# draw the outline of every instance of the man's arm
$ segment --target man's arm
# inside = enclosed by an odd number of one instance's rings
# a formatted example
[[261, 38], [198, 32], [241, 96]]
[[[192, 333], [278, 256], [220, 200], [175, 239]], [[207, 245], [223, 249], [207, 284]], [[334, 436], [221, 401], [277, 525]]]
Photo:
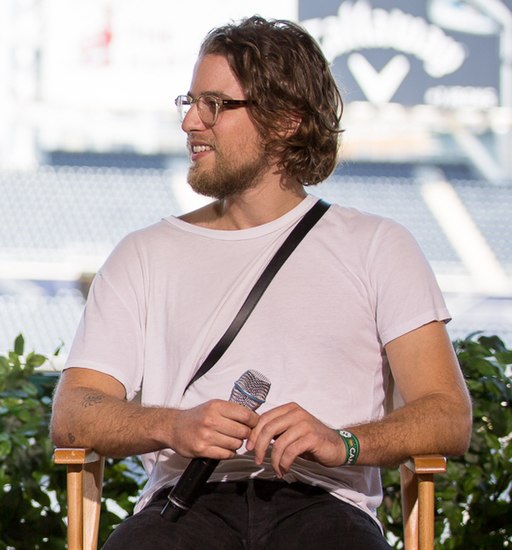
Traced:
[[72, 368], [63, 372], [54, 397], [51, 425], [51, 436], [55, 445], [65, 447], [90, 447], [107, 456], [121, 457], [171, 448], [184, 457], [194, 457], [198, 456], [220, 459], [231, 458], [249, 435], [251, 428], [257, 424], [258, 415], [244, 407], [227, 401], [213, 400], [194, 408], [185, 410], [159, 407], [146, 407], [126, 401], [124, 386], [111, 376], [88, 369]]
[[[405, 401], [405, 405], [379, 421], [355, 426], [338, 426], [355, 434], [361, 443], [358, 464], [384, 466], [397, 464], [414, 454], [440, 453], [447, 455], [459, 455], [464, 453], [469, 443], [471, 431], [471, 402], [450, 341], [443, 322], [431, 322], [394, 340], [385, 347], [395, 381]], [[335, 431], [322, 423], [296, 404], [291, 403], [276, 408], [263, 414], [248, 440], [247, 449], [254, 449], [257, 463], [261, 463], [269, 445], [273, 439], [272, 464], [277, 474], [281, 476], [288, 471], [296, 458], [300, 456], [316, 461], [328, 467], [338, 466], [344, 463], [346, 454], [344, 443]]]
[[413, 455], [435, 453], [451, 456], [462, 455], [469, 446], [472, 419], [470, 398], [452, 346], [443, 322], [433, 322], [392, 341], [385, 348], [395, 381], [406, 405], [394, 411], [377, 424], [353, 428], [365, 450], [360, 463], [367, 464], [394, 465]]

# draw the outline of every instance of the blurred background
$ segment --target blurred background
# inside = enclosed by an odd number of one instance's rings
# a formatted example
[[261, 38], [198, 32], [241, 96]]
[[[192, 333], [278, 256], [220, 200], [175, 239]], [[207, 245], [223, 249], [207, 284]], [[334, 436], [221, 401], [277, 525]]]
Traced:
[[329, 180], [309, 192], [335, 202], [394, 218], [408, 227], [418, 240], [438, 277], [454, 320], [447, 326], [453, 339], [478, 331], [498, 335], [512, 345], [512, 0], [217, 0], [196, 0], [191, 4], [158, 0], [0, 0], [0, 353], [10, 349], [16, 334], [23, 333], [28, 348], [49, 355], [60, 345], [64, 359], [77, 325], [92, 277], [117, 242], [128, 232], [201, 205], [206, 200], [193, 194], [186, 183], [187, 159], [184, 138], [174, 106], [174, 98], [188, 90], [197, 51], [204, 34], [214, 26], [257, 13], [267, 17], [292, 19], [304, 25], [319, 42], [331, 64], [345, 99], [344, 134], [339, 166]]

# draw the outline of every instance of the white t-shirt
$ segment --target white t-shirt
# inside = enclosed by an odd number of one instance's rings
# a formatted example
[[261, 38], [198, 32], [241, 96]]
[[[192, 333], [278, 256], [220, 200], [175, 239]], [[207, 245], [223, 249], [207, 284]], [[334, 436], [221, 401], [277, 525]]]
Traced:
[[[139, 398], [143, 405], [189, 408], [213, 398], [229, 398], [234, 381], [249, 368], [262, 372], [272, 383], [267, 400], [258, 413], [293, 400], [333, 429], [382, 418], [390, 374], [383, 348], [388, 342], [432, 320], [449, 320], [449, 314], [429, 265], [409, 232], [393, 221], [334, 204], [300, 244], [275, 277], [248, 320], [220, 361], [182, 396], [186, 384], [229, 325], [260, 273], [293, 227], [317, 199], [310, 195], [291, 211], [275, 221], [253, 228], [234, 231], [213, 230], [195, 226], [172, 216], [126, 237], [117, 247], [96, 276], [66, 366], [90, 368], [112, 375], [124, 385], [129, 399]], [[379, 468], [356, 466], [329, 468], [299, 458], [284, 479], [317, 485], [373, 515], [381, 500]], [[156, 490], [176, 482], [189, 460], [176, 455], [171, 449], [142, 456], [149, 480], [136, 509], [142, 508]], [[220, 462], [210, 481], [231, 480], [252, 477], [275, 478], [268, 461], [256, 467], [251, 454], [242, 448], [235, 459]]]

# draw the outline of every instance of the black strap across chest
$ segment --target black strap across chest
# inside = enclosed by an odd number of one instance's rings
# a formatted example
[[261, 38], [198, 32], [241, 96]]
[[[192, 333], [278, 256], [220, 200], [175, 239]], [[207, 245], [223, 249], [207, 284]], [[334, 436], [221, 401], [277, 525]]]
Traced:
[[219, 360], [241, 329], [275, 275], [298, 245], [310, 230], [325, 213], [331, 205], [323, 200], [318, 200], [296, 225], [274, 255], [252, 288], [237, 314], [226, 331], [208, 355], [187, 385], [184, 392], [196, 381], [213, 367]]

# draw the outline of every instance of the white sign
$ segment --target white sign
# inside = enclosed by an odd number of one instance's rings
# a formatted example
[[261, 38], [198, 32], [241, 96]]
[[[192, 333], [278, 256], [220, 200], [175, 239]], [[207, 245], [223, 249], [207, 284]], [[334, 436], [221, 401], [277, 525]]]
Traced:
[[170, 0], [76, 0], [46, 0], [42, 3], [43, 21], [41, 89], [43, 101], [57, 103], [63, 107], [90, 108], [107, 108], [117, 110], [159, 110], [171, 108], [175, 96], [188, 90], [194, 63], [199, 46], [206, 33], [212, 28], [256, 13], [267, 17], [297, 19], [297, 0], [247, 0], [243, 2], [228, 0], [216, 2], [196, 0], [192, 3], [175, 2]]

